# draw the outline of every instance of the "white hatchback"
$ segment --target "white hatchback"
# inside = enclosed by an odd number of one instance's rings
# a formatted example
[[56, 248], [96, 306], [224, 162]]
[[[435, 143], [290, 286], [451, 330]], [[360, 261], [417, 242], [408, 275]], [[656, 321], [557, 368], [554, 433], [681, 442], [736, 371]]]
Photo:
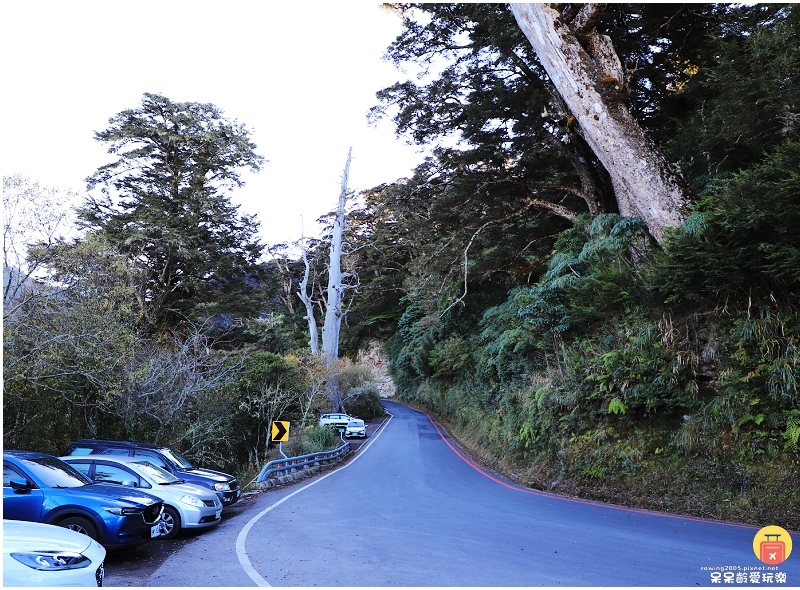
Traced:
[[113, 483], [138, 488], [162, 500], [164, 504], [161, 539], [172, 539], [183, 529], [208, 528], [219, 524], [223, 507], [216, 493], [209, 489], [181, 480], [165, 470], [141, 458], [114, 456], [83, 455], [79, 456], [67, 456], [60, 458], [97, 483]]
[[106, 554], [105, 548], [88, 536], [63, 527], [32, 522], [3, 519], [3, 587], [24, 586], [102, 586], [104, 578], [104, 561]]

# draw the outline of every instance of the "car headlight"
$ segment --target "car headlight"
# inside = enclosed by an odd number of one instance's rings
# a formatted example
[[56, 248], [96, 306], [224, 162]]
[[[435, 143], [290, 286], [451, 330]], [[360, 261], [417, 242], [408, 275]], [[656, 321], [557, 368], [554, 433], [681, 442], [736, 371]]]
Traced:
[[10, 554], [14, 559], [28, 567], [36, 570], [45, 571], [57, 571], [83, 568], [91, 565], [91, 560], [85, 556], [79, 553], [63, 551], [34, 551], [30, 552], [16, 552]]
[[230, 491], [230, 485], [227, 483], [215, 483], [213, 488], [217, 491]]
[[135, 515], [140, 514], [141, 511], [137, 508], [129, 507], [103, 506], [102, 509], [112, 514], [121, 516], [122, 515]]
[[193, 506], [198, 507], [204, 507], [203, 501], [199, 498], [195, 496], [187, 494], [180, 498], [180, 502]]

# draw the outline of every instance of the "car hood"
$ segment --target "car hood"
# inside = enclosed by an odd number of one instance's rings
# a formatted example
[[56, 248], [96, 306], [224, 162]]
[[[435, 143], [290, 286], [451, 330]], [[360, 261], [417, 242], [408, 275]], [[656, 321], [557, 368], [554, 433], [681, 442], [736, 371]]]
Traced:
[[235, 479], [234, 477], [224, 473], [204, 468], [193, 467], [188, 469], [181, 469], [179, 473], [192, 474], [220, 482], [227, 482]]
[[218, 497], [215, 493], [207, 488], [197, 485], [189, 483], [181, 484], [155, 485], [147, 491], [148, 492], [165, 500], [170, 499], [176, 500], [182, 496], [188, 494], [195, 496], [205, 501], [217, 501]]
[[63, 488], [58, 491], [65, 492], [77, 496], [85, 497], [90, 496], [99, 501], [114, 501], [140, 507], [150, 506], [154, 503], [161, 502], [159, 498], [134, 488], [124, 486], [108, 484], [89, 484], [84, 486], [75, 488]]
[[73, 551], [77, 553], [82, 553], [95, 542], [89, 536], [58, 526], [30, 522], [10, 520], [3, 520], [3, 549], [5, 553], [16, 552], [45, 551]]

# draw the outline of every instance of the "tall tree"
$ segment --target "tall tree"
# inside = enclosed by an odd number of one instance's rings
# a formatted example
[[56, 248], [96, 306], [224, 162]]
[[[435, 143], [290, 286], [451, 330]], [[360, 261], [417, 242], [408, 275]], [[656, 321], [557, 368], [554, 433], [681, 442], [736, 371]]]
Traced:
[[304, 239], [302, 245], [302, 253], [305, 270], [298, 294], [305, 306], [310, 338], [309, 343], [312, 355], [319, 354], [324, 364], [330, 370], [330, 401], [332, 409], [339, 410], [340, 402], [338, 375], [336, 369], [336, 362], [339, 357], [339, 343], [342, 321], [346, 313], [343, 304], [344, 291], [349, 287], [345, 282], [350, 273], [342, 271], [342, 261], [348, 192], [348, 181], [352, 150], [349, 149], [342, 178], [339, 199], [333, 218], [329, 248], [327, 269], [328, 279], [324, 300], [324, 320], [322, 330], [322, 348], [318, 347], [318, 333], [313, 301], [308, 291], [308, 283], [311, 272], [311, 265]]
[[461, 299], [466, 290], [475, 293], [478, 281], [503, 291], [521, 278], [526, 281], [542, 272], [558, 232], [570, 227], [577, 215], [585, 211], [597, 214], [615, 209], [610, 184], [599, 162], [573, 128], [566, 108], [546, 81], [546, 75], [505, 4], [426, 4], [404, 5], [405, 30], [389, 48], [386, 56], [401, 67], [421, 65], [425, 74], [377, 92], [381, 104], [371, 112], [373, 117], [392, 115], [399, 133], [432, 150], [433, 156], [421, 164], [407, 184], [382, 193], [409, 214], [407, 221], [415, 224], [408, 243], [412, 250], [412, 267], [406, 277], [411, 291], [425, 291], [450, 303]]
[[343, 281], [348, 277], [342, 270], [343, 235], [346, 216], [346, 207], [348, 196], [348, 181], [352, 150], [349, 150], [343, 174], [340, 193], [331, 235], [329, 258], [326, 309], [322, 337], [322, 353], [329, 364], [334, 362], [338, 359], [340, 330], [345, 311], [343, 307], [343, 296], [346, 286]]
[[110, 119], [108, 128], [95, 134], [97, 140], [109, 145], [108, 151], [115, 159], [99, 168], [87, 181], [90, 190], [100, 188], [100, 193], [91, 195], [79, 210], [79, 222], [88, 229], [105, 233], [109, 241], [126, 255], [131, 266], [140, 270], [136, 291], [141, 319], [156, 329], [177, 325], [186, 317], [201, 320], [222, 314], [249, 314], [258, 274], [258, 259], [263, 248], [256, 238], [257, 224], [254, 216], [240, 215], [226, 193], [243, 185], [240, 171], [245, 167], [257, 172], [264, 160], [257, 154], [244, 125], [224, 117], [222, 111], [212, 104], [173, 101], [161, 95], [145, 93], [140, 107], [123, 111]]
[[578, 130], [610, 175], [620, 212], [624, 215], [642, 217], [656, 241], [663, 241], [666, 229], [679, 226], [688, 216], [692, 194], [685, 182], [649, 137], [645, 135], [626, 107], [626, 73], [609, 37], [598, 32], [595, 27], [603, 9], [601, 4], [586, 4], [576, 11], [565, 10], [563, 15], [550, 4], [512, 4], [511, 8], [520, 27], [531, 43], [547, 74], [578, 123]]

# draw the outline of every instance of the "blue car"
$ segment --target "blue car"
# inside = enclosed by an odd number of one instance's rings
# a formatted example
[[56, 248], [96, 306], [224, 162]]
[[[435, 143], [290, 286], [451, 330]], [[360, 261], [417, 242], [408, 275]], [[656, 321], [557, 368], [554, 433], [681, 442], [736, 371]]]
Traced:
[[160, 499], [136, 489], [106, 484], [95, 484], [71, 466], [54, 456], [30, 451], [4, 451], [3, 518], [57, 525], [86, 534], [108, 548], [134, 547], [161, 535], [163, 504]]

